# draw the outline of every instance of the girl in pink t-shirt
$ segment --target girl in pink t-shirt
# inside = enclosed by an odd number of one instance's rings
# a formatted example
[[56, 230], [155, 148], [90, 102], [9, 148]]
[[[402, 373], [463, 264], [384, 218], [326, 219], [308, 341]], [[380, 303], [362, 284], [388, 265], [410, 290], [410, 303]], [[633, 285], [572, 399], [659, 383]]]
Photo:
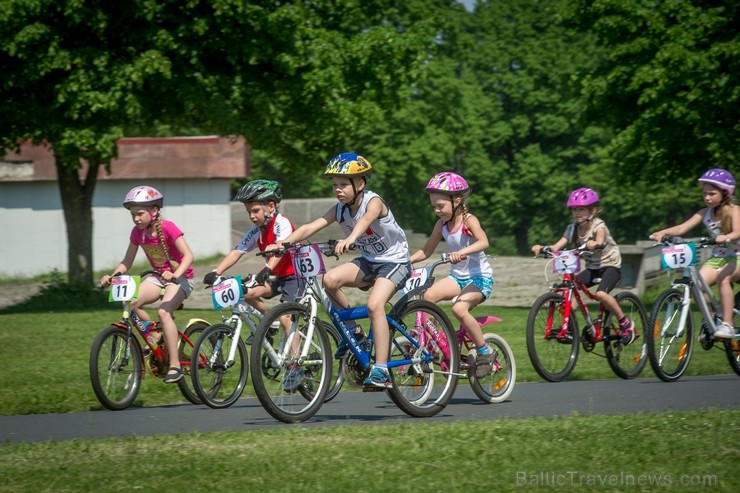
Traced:
[[[129, 270], [135, 259], [139, 247], [142, 248], [153, 269], [161, 273], [161, 277], [152, 275], [144, 278], [139, 289], [139, 296], [131, 305], [142, 320], [150, 320], [148, 315], [142, 308], [161, 299], [158, 313], [169, 355], [170, 367], [164, 378], [164, 383], [174, 383], [184, 377], [179, 363], [178, 348], [178, 333], [173, 317], [173, 313], [191, 293], [193, 288], [193, 255], [179, 228], [173, 223], [162, 218], [160, 212], [163, 205], [163, 195], [151, 186], [138, 186], [128, 192], [123, 204], [130, 212], [135, 226], [130, 235], [130, 242], [124, 258], [111, 275], [104, 275], [100, 281], [101, 286], [109, 285], [111, 277], [125, 273]], [[151, 335], [156, 338], [155, 331]]]

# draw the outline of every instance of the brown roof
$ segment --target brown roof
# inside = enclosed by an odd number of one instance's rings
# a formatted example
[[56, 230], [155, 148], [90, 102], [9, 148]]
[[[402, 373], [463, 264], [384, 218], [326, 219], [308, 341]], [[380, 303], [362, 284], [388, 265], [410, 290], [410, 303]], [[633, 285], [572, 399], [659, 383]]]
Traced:
[[[118, 158], [112, 161], [110, 175], [101, 167], [98, 179], [109, 180], [164, 178], [241, 178], [246, 176], [249, 170], [250, 150], [242, 137], [232, 139], [213, 136], [196, 137], [148, 138], [125, 138], [118, 141]], [[35, 146], [28, 142], [22, 144], [19, 153], [8, 152], [0, 162], [0, 181], [21, 181], [56, 180], [57, 175], [53, 156], [48, 148], [43, 146]], [[85, 172], [86, 165], [82, 166], [81, 174]]]

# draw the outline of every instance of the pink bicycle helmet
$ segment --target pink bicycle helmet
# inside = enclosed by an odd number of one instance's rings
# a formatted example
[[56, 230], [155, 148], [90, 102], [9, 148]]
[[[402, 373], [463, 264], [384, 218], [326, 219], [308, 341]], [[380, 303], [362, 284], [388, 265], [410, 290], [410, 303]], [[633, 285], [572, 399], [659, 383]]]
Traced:
[[727, 170], [719, 168], [714, 168], [705, 172], [697, 181], [701, 183], [707, 183], [714, 186], [730, 195], [733, 194], [735, 188], [736, 182], [734, 178]]
[[127, 194], [122, 205], [128, 209], [133, 205], [148, 206], [155, 206], [162, 207], [164, 198], [162, 194], [156, 189], [149, 186], [144, 185], [132, 188]]
[[436, 174], [431, 178], [426, 187], [426, 193], [442, 193], [452, 195], [462, 194], [469, 191], [470, 187], [463, 177], [453, 172], [441, 172]]
[[567, 202], [567, 207], [584, 207], [593, 206], [599, 203], [599, 196], [593, 189], [583, 187], [585, 188], [579, 188], [572, 191]]

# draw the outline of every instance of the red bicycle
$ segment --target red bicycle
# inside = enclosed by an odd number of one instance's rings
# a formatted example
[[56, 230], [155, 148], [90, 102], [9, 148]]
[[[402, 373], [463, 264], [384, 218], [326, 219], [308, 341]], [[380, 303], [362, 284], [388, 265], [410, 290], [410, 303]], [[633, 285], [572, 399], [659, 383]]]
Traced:
[[[632, 379], [639, 375], [647, 363], [647, 356], [644, 340], [638, 342], [648, 326], [647, 314], [644, 306], [637, 296], [627, 291], [620, 292], [615, 297], [621, 309], [634, 322], [636, 338], [629, 344], [623, 344], [619, 332], [619, 324], [617, 318], [599, 303], [597, 319], [592, 318], [583, 296], [593, 301], [598, 301], [581, 280], [575, 275], [580, 269], [580, 257], [591, 253], [582, 249], [559, 251], [544, 249], [541, 256], [552, 260], [554, 272], [562, 275], [562, 281], [555, 284], [549, 292], [542, 295], [534, 303], [527, 319], [526, 336], [528, 354], [534, 368], [541, 377], [551, 382], [559, 382], [568, 377], [576, 365], [580, 345], [587, 352], [593, 352], [599, 343], [603, 343], [604, 355], [615, 374], [624, 379]], [[583, 331], [579, 332], [577, 320], [573, 309], [574, 303], [579, 308], [585, 320]]]
[[[95, 395], [103, 406], [111, 410], [121, 410], [130, 406], [138, 395], [147, 367], [154, 378], [162, 378], [167, 373], [169, 366], [168, 352], [164, 346], [164, 338], [157, 344], [147, 337], [148, 333], [159, 330], [157, 321], [147, 325], [132, 311], [130, 305], [137, 293], [139, 280], [147, 275], [162, 275], [155, 271], [149, 270], [138, 276], [121, 275], [111, 279], [111, 288], [110, 301], [123, 302], [123, 312], [121, 320], [113, 323], [101, 331], [92, 344], [89, 366], [91, 382]], [[182, 394], [190, 402], [194, 404], [202, 403], [191, 384], [190, 369], [193, 344], [204, 330], [212, 324], [202, 319], [194, 318], [187, 321], [184, 331], [180, 331], [179, 359], [184, 375], [177, 383]], [[136, 335], [137, 332], [148, 350], [146, 355]], [[203, 366], [207, 362], [204, 355], [202, 359]]]

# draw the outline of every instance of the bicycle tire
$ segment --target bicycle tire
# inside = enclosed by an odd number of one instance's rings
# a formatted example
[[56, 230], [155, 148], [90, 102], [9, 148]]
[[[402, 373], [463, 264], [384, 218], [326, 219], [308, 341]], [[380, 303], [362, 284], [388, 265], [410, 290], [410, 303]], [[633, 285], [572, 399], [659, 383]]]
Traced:
[[[542, 294], [534, 303], [527, 318], [526, 333], [527, 351], [531, 362], [536, 372], [544, 379], [550, 382], [560, 382], [569, 376], [575, 367], [578, 358], [579, 348], [579, 334], [574, 311], [572, 311], [569, 321], [569, 330], [572, 335], [569, 341], [560, 340], [555, 337], [563, 322], [564, 299], [562, 294], [554, 292]], [[552, 327], [551, 336], [546, 337], [546, 330], [548, 326]]]
[[727, 356], [729, 364], [735, 373], [740, 377], [740, 340], [736, 338], [731, 339], [724, 339], [725, 352]]
[[625, 315], [631, 319], [635, 327], [635, 340], [626, 345], [622, 344], [619, 334], [619, 322], [616, 316], [607, 311], [602, 322], [602, 334], [607, 361], [613, 372], [622, 379], [635, 379], [644, 369], [648, 361], [644, 335], [649, 322], [645, 307], [637, 296], [632, 293], [625, 291], [617, 294], [615, 298]]
[[662, 380], [666, 382], [672, 382], [678, 380], [683, 374], [687, 368], [693, 352], [694, 340], [693, 316], [690, 307], [683, 332], [679, 330], [681, 306], [683, 295], [680, 291], [674, 288], [670, 288], [659, 295], [649, 318], [649, 330], [645, 333], [647, 354], [654, 373]]
[[124, 410], [133, 404], [139, 392], [143, 375], [143, 356], [138, 340], [123, 327], [111, 325], [101, 331], [96, 337], [91, 347], [89, 366], [91, 383], [95, 394], [99, 402], [106, 408], [110, 410]]
[[[303, 422], [315, 415], [323, 404], [328, 390], [333, 384], [331, 379], [333, 355], [328, 337], [322, 323], [314, 325], [313, 335], [310, 341], [305, 340], [311, 317], [308, 308], [304, 305], [292, 302], [284, 302], [271, 309], [262, 320], [256, 331], [251, 349], [251, 363], [252, 379], [257, 397], [265, 410], [277, 420], [287, 423]], [[273, 322], [280, 321], [284, 316], [289, 321], [291, 333], [301, 334], [300, 351], [307, 342], [310, 346], [307, 361], [287, 358], [281, 362], [277, 357], [285, 341], [284, 333], [279, 329], [275, 332], [270, 330]]]
[[475, 373], [475, 369], [468, 369], [468, 375], [469, 383], [473, 391], [483, 402], [490, 403], [497, 403], [504, 402], [510, 395], [515, 385], [516, 379], [516, 365], [513, 352], [504, 338], [496, 334], [491, 333], [487, 333], [483, 335], [487, 345], [497, 352], [497, 356], [493, 363], [495, 371], [484, 377], [477, 377]]
[[[235, 330], [229, 324], [219, 323], [210, 326], [202, 333], [195, 344], [190, 365], [192, 369], [191, 375], [194, 388], [198, 396], [205, 405], [214, 409], [223, 409], [231, 406], [241, 397], [248, 380], [249, 364], [247, 347], [241, 338], [235, 338]], [[228, 356], [234, 344], [236, 344], [233, 363], [226, 367]]]
[[184, 377], [177, 381], [178, 388], [187, 401], [198, 406], [203, 403], [196, 392], [192, 382], [191, 361], [195, 342], [206, 328], [211, 324], [201, 320], [196, 320], [187, 325], [184, 332], [184, 337], [180, 334], [178, 355]]
[[[325, 403], [329, 402], [337, 396], [343, 385], [344, 381], [344, 366], [345, 358], [333, 361], [331, 380], [334, 384], [328, 390], [324, 399]], [[337, 328], [325, 321], [321, 321], [321, 324], [328, 336], [330, 345], [330, 351], [333, 356], [341, 340], [341, 336]], [[304, 385], [298, 388], [300, 392], [305, 393], [305, 397], [308, 399], [312, 398], [312, 390]]]
[[[401, 387], [399, 391], [404, 393], [404, 399], [416, 406], [423, 404], [429, 397], [433, 391], [434, 381], [434, 373], [424, 373], [418, 372], [413, 375], [414, 379], [414, 385], [408, 385]], [[389, 359], [391, 360], [400, 358], [402, 354], [411, 355], [415, 349], [413, 343], [404, 336], [400, 337], [396, 337], [394, 343], [392, 343]], [[408, 366], [401, 366], [394, 369], [395, 373], [403, 373], [408, 370]], [[427, 349], [434, 351], [433, 345], [427, 345]]]
[[[446, 314], [436, 304], [423, 300], [415, 300], [410, 302], [399, 311], [397, 321], [419, 344], [418, 335], [414, 335], [410, 329], [414, 328], [419, 312], [434, 324], [441, 333], [441, 337], [445, 337], [451, 350], [449, 359], [443, 369], [443, 354], [439, 348], [435, 348], [436, 357], [429, 362], [389, 368], [393, 383], [392, 387], [386, 389], [391, 400], [405, 413], [414, 417], [431, 417], [442, 411], [447, 405], [454, 394], [457, 385], [460, 362], [460, 355], [456, 349], [456, 335]], [[431, 390], [425, 399], [410, 399], [409, 389], [413, 392], [420, 385], [429, 385]], [[407, 359], [420, 356], [421, 350], [414, 348], [414, 355], [404, 354], [402, 348], [389, 349], [389, 354], [398, 359]], [[396, 330], [391, 326], [391, 345], [396, 346]], [[429, 344], [436, 346], [436, 342], [431, 338]], [[435, 378], [438, 372], [444, 378]]]

